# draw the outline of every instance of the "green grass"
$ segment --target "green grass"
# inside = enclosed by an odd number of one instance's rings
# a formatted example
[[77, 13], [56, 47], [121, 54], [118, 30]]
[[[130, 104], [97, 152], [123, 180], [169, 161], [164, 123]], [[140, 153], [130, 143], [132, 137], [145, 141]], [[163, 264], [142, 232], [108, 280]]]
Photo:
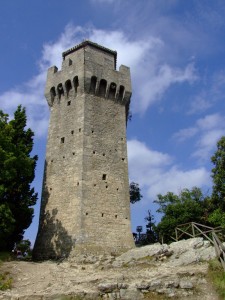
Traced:
[[220, 299], [225, 299], [225, 272], [222, 266], [218, 260], [216, 259], [209, 261], [209, 266], [208, 275], [212, 282], [215, 288], [218, 293], [222, 298]]
[[[12, 287], [12, 278], [10, 276], [8, 272], [6, 272], [2, 273], [0, 269], [0, 290], [4, 290], [9, 289]], [[0, 268], [3, 263], [4, 262], [12, 260], [12, 258], [11, 253], [7, 252], [0, 252]]]
[[3, 273], [0, 273], [0, 290], [6, 290], [11, 288], [12, 286], [12, 279], [6, 271], [5, 273], [1, 274]]
[[0, 252], [0, 265], [1, 263], [1, 262], [8, 261], [12, 260], [12, 256], [10, 252]]

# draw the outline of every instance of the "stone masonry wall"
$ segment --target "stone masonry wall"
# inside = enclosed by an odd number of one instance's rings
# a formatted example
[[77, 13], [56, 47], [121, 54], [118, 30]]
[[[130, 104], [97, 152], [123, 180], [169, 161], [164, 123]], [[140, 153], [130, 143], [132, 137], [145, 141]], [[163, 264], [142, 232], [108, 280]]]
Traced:
[[126, 120], [131, 94], [131, 89], [129, 68], [122, 66], [119, 71], [115, 71], [115, 55], [101, 47], [93, 47], [91, 42], [68, 54], [62, 64], [62, 70], [58, 71], [56, 67], [49, 68], [45, 94], [51, 110], [46, 157], [45, 173], [43, 187], [39, 229], [34, 249], [34, 257], [38, 259], [53, 258], [72, 255], [80, 252], [85, 253], [120, 252], [132, 248], [134, 244], [130, 227], [130, 210], [126, 139]]

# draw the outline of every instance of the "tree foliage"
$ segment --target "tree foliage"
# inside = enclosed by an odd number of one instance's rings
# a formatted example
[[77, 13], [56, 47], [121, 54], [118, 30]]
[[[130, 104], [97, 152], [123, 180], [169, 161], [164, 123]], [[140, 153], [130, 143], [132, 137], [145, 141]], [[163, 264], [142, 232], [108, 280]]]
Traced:
[[212, 198], [210, 210], [209, 220], [213, 227], [214, 226], [221, 226], [224, 230], [225, 228], [225, 136], [223, 136], [217, 143], [217, 149], [213, 156], [212, 155], [211, 160], [214, 166], [212, 169], [212, 174], [213, 184], [212, 195], [211, 200]]
[[138, 183], [131, 182], [129, 188], [130, 199], [130, 203], [134, 204], [135, 203], [139, 201], [140, 201], [143, 196], [142, 196], [140, 188]]
[[199, 188], [195, 187], [190, 190], [188, 189], [183, 189], [178, 196], [170, 191], [165, 195], [158, 194], [158, 199], [153, 201], [159, 205], [159, 209], [156, 211], [163, 214], [162, 218], [159, 224], [157, 225], [156, 230], [159, 236], [159, 237], [163, 237], [164, 242], [168, 242], [172, 240], [170, 236], [174, 236], [175, 228], [179, 225], [184, 224], [190, 222], [198, 222], [202, 224], [207, 224], [207, 205], [209, 198], [204, 196]]
[[3, 250], [11, 249], [14, 243], [22, 239], [24, 231], [31, 223], [33, 215], [33, 210], [32, 206], [36, 203], [37, 195], [31, 185], [34, 178], [34, 173], [37, 159], [37, 155], [30, 157], [33, 146], [33, 137], [34, 135], [31, 129], [25, 129], [27, 119], [25, 109], [19, 106], [14, 114], [14, 118], [10, 122], [8, 119], [8, 115], [0, 111], [0, 239], [1, 237], [0, 249]]
[[224, 211], [225, 211], [225, 138], [224, 136], [218, 141], [217, 146], [217, 150], [213, 156], [212, 155], [211, 160], [214, 166], [212, 170], [213, 186], [212, 197], [212, 201], [215, 208], [219, 208]]
[[155, 231], [156, 227], [155, 224], [154, 217], [151, 212], [152, 211], [148, 210], [148, 214], [145, 218], [146, 223], [147, 221], [146, 230], [146, 244], [151, 244], [157, 242], [157, 235]]

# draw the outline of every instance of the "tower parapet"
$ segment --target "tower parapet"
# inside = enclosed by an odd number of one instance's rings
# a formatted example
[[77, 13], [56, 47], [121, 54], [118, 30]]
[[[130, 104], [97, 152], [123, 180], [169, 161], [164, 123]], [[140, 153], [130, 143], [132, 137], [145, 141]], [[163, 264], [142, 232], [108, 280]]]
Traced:
[[130, 69], [125, 66], [120, 66], [119, 71], [116, 70], [117, 53], [90, 41], [86, 41], [62, 53], [63, 59], [61, 71], [54, 66], [48, 69], [45, 95], [51, 111], [46, 156], [45, 173], [43, 187], [39, 229], [34, 249], [34, 258], [45, 258], [67, 256], [81, 251], [83, 253], [121, 252], [134, 246], [130, 225], [130, 211], [126, 135], [126, 123], [130, 104], [131, 90]]

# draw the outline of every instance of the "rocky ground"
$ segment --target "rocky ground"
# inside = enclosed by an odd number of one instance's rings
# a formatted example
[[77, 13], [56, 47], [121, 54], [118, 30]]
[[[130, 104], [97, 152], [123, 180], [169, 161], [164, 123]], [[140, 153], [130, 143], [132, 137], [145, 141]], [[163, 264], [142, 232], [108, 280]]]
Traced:
[[102, 299], [121, 299], [128, 300], [151, 299], [167, 299], [169, 298], [195, 300], [202, 299], [207, 300], [214, 300], [219, 299], [207, 278], [207, 271], [208, 265], [207, 261], [215, 257], [215, 253], [214, 248], [210, 246], [209, 242], [199, 238], [193, 239], [185, 240], [167, 245], [156, 244], [133, 249], [117, 257], [111, 256], [81, 256], [58, 262], [48, 261], [39, 263], [20, 261], [13, 261], [5, 263], [2, 268], [6, 271], [10, 272], [13, 279], [13, 286], [11, 290], [4, 291], [0, 292], [0, 299], [25, 300], [46, 300], [89, 299], [93, 300]]

